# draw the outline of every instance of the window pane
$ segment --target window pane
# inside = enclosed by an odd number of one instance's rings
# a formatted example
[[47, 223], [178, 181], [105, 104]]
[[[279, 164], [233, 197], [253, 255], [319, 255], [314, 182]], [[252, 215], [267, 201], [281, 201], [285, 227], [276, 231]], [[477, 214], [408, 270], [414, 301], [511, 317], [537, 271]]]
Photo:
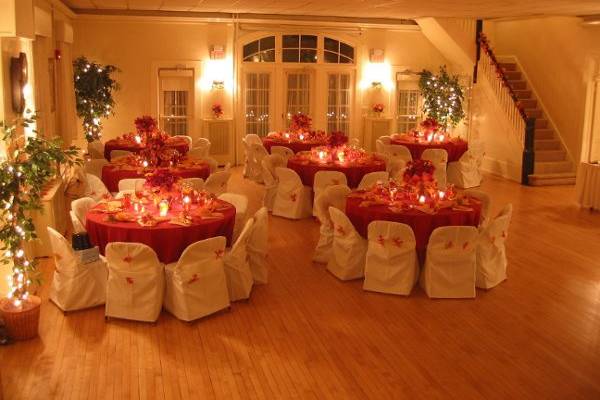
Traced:
[[274, 36], [271, 36], [260, 39], [260, 50], [263, 51], [276, 48], [275, 47], [275, 38]]
[[245, 111], [246, 125], [246, 134], [252, 133], [262, 136], [268, 134], [269, 124], [269, 101], [270, 79], [270, 75], [266, 73], [248, 73], [246, 76], [245, 99], [246, 103]]
[[282, 58], [283, 62], [299, 62], [299, 50], [297, 49], [284, 49], [282, 53]]
[[350, 59], [344, 56], [340, 56], [340, 63], [353, 63], [353, 60]]
[[339, 50], [339, 42], [336, 40], [329, 38], [326, 37], [324, 40], [324, 49], [327, 50], [337, 53]]
[[245, 59], [259, 51], [259, 41], [254, 41], [243, 46], [243, 53], [244, 59]]
[[327, 63], [338, 63], [338, 55], [337, 53], [333, 53], [329, 51], [324, 51], [324, 61]]
[[275, 60], [275, 50], [266, 50], [268, 51], [263, 51], [261, 54], [261, 61], [266, 62], [274, 62]]
[[309, 35], [302, 35], [301, 38], [301, 48], [316, 49], [317, 47], [317, 36]]
[[310, 50], [302, 49], [300, 53], [300, 62], [305, 63], [316, 63], [317, 61], [317, 50]]
[[351, 46], [342, 42], [340, 44], [340, 51], [341, 55], [343, 55], [351, 59], [352, 61], [354, 58], [354, 48]]
[[299, 48], [299, 35], [283, 35], [282, 46], [284, 48]]
[[327, 127], [329, 132], [339, 131], [349, 134], [350, 103], [350, 74], [328, 74], [328, 92], [327, 115]]

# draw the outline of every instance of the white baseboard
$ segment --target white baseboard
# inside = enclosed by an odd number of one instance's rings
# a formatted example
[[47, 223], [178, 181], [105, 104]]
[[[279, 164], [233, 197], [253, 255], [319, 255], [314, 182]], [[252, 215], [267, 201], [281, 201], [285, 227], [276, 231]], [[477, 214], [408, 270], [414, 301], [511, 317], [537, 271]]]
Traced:
[[521, 182], [521, 165], [505, 160], [500, 160], [485, 156], [483, 160], [482, 167], [482, 171], [513, 181], [517, 182]]

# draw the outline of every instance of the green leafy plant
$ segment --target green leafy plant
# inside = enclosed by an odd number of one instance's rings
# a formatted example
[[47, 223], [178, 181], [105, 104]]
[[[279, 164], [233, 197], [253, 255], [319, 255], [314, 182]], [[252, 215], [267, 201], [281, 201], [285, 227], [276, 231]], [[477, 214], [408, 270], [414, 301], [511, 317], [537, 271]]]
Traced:
[[86, 140], [89, 142], [100, 139], [101, 135], [102, 127], [101, 119], [114, 115], [114, 103], [113, 93], [120, 89], [120, 84], [111, 76], [120, 69], [112, 65], [103, 65], [90, 61], [84, 57], [80, 57], [73, 61], [74, 75], [74, 82], [77, 114], [83, 121], [83, 126]]
[[464, 99], [463, 90], [459, 83], [457, 75], [450, 76], [447, 71], [445, 66], [440, 66], [439, 74], [435, 75], [430, 70], [423, 70], [420, 74], [419, 87], [424, 98], [423, 111], [426, 116], [435, 120], [446, 129], [457, 125], [465, 116], [462, 103]]
[[28, 260], [22, 243], [36, 238], [35, 228], [31, 215], [32, 211], [40, 210], [42, 206], [41, 199], [45, 185], [59, 174], [61, 163], [69, 167], [82, 163], [79, 149], [74, 146], [63, 149], [61, 138], [46, 139], [36, 136], [26, 137], [19, 133], [18, 125], [30, 129], [34, 127], [36, 116], [18, 118], [12, 123], [0, 122], [0, 130], [3, 140], [7, 147], [6, 157], [0, 159], [0, 239], [2, 245], [0, 256], [0, 264], [12, 264], [12, 275], [8, 297], [15, 307], [20, 307], [30, 294], [30, 286], [35, 283], [39, 285], [39, 276], [35, 259]]

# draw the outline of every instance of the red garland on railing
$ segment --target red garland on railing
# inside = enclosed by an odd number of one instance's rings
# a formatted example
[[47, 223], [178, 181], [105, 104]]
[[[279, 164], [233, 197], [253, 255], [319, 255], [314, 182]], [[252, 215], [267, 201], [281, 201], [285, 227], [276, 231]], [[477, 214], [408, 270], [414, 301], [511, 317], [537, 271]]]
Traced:
[[510, 85], [500, 64], [497, 60], [490, 46], [488, 39], [484, 33], [479, 33], [479, 43], [481, 50], [487, 54], [491, 61], [491, 65], [495, 68], [497, 77], [501, 80], [503, 85], [508, 89], [509, 93], [515, 104], [520, 114], [525, 121], [527, 116], [523, 107], [518, 97]]

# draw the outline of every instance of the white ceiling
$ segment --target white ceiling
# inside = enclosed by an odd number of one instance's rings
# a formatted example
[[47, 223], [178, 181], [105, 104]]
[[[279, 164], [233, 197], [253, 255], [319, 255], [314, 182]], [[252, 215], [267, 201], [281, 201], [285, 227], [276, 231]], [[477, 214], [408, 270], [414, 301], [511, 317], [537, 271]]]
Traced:
[[374, 18], [414, 18], [430, 16], [439, 17], [486, 18], [505, 17], [518, 17], [538, 15], [581, 15], [600, 14], [600, 0], [62, 0], [73, 10], [96, 9], [160, 11], [211, 12], [304, 15]]

